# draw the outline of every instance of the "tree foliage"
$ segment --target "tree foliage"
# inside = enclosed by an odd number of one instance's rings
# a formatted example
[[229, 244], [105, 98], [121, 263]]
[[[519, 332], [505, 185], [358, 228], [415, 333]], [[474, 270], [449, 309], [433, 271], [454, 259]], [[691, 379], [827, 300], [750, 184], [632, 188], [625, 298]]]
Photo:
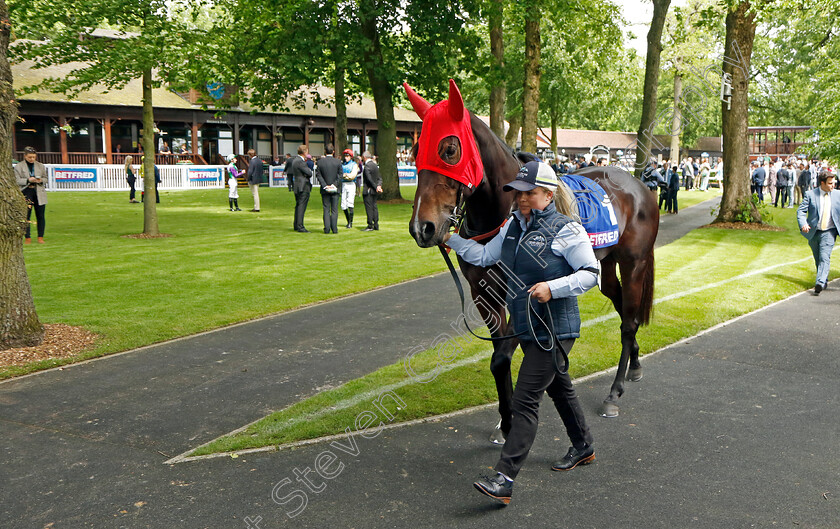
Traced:
[[[106, 90], [123, 88], [130, 81], [143, 78], [144, 88], [143, 107], [144, 152], [154, 153], [154, 130], [153, 102], [148, 87], [175, 86], [191, 57], [191, 51], [202, 35], [192, 22], [198, 20], [206, 1], [202, 0], [73, 0], [57, 3], [47, 0], [18, 0], [11, 4], [11, 12], [18, 38], [25, 39], [14, 43], [11, 53], [13, 60], [32, 59], [37, 69], [59, 64], [72, 64], [72, 69], [65, 77], [49, 77], [40, 84], [21, 88], [24, 93], [45, 89], [70, 95], [93, 88]], [[144, 204], [144, 234], [155, 235], [159, 234], [155, 201], [146, 200]], [[154, 158], [150, 155], [144, 159], [144, 175], [154, 175]], [[153, 177], [144, 179], [145, 192], [155, 195], [155, 182]]]

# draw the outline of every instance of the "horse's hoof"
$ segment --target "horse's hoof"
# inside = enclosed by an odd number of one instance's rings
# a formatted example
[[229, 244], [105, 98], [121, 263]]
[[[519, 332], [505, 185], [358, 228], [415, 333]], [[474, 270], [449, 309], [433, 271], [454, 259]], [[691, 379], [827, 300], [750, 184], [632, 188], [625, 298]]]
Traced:
[[499, 425], [494, 430], [492, 434], [490, 435], [489, 440], [492, 444], [501, 445], [505, 444], [505, 436]]
[[619, 407], [615, 404], [611, 402], [605, 401], [601, 406], [598, 413], [601, 417], [610, 418], [619, 417]]
[[636, 382], [642, 379], [643, 375], [641, 366], [638, 368], [629, 368], [627, 373], [626, 380], [632, 382]]

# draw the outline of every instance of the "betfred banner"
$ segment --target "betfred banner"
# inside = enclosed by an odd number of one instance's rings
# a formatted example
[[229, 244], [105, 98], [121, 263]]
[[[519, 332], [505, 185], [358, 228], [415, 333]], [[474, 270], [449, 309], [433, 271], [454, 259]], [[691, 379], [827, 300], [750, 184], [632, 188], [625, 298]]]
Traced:
[[190, 181], [221, 181], [222, 177], [222, 170], [219, 168], [190, 168], [188, 171], [188, 177]]
[[70, 168], [54, 167], [54, 179], [58, 182], [95, 182], [97, 179], [97, 170], [94, 168]]

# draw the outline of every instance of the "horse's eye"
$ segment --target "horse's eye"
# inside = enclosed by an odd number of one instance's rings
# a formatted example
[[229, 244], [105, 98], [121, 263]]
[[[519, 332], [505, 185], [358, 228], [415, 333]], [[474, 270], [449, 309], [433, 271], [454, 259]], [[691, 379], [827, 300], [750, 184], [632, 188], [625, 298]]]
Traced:
[[461, 149], [460, 140], [455, 136], [449, 136], [441, 140], [438, 147], [438, 154], [443, 161], [449, 164], [454, 165], [460, 161], [461, 155]]

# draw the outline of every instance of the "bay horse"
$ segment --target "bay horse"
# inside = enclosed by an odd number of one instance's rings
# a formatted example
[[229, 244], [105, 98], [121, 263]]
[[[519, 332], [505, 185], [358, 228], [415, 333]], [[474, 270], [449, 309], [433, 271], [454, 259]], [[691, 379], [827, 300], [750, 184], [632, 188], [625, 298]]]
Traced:
[[[503, 190], [503, 186], [514, 179], [522, 163], [508, 146], [480, 119], [466, 109], [456, 84], [450, 79], [449, 98], [433, 106], [404, 83], [404, 87], [414, 110], [423, 121], [421, 134], [414, 148], [418, 171], [417, 188], [408, 231], [421, 248], [441, 245], [443, 236], [463, 214], [459, 235], [480, 240], [482, 234], [493, 234], [510, 215], [515, 192]], [[618, 244], [594, 250], [601, 265], [600, 291], [610, 300], [621, 319], [621, 351], [617, 372], [609, 393], [598, 410], [602, 417], [617, 417], [619, 413], [618, 400], [624, 392], [624, 380], [637, 381], [643, 377], [636, 334], [639, 326], [649, 323], [653, 302], [654, 280], [654, 245], [659, 225], [659, 212], [655, 197], [641, 182], [622, 169], [611, 166], [592, 166], [575, 172], [598, 183], [610, 198], [617, 217], [619, 232]], [[502, 443], [510, 428], [512, 395], [511, 360], [519, 339], [508, 336], [512, 327], [506, 316], [504, 274], [498, 265], [487, 268], [472, 265], [458, 258], [460, 268], [470, 287], [473, 300], [494, 339], [491, 366], [499, 398], [500, 423], [490, 441]], [[452, 169], [465, 167], [480, 173], [472, 182]], [[437, 146], [423, 144], [437, 141]], [[472, 135], [462, 133], [471, 129]]]

